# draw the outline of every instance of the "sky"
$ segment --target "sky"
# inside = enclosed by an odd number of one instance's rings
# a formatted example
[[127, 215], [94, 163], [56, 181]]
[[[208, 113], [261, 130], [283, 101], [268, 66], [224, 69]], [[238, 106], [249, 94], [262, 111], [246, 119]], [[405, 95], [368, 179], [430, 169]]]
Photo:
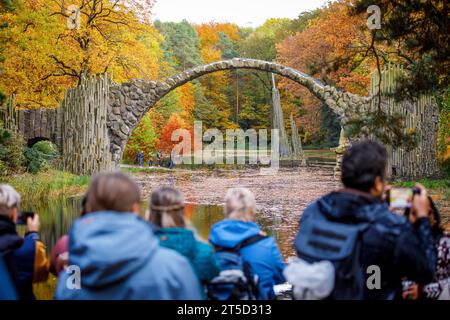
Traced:
[[230, 22], [235, 23], [242, 27], [256, 27], [261, 25], [269, 18], [296, 18], [302, 12], [311, 10], [322, 6], [329, 1], [325, 0], [219, 0], [157, 0], [156, 4], [153, 10], [153, 14], [154, 20], [158, 19], [165, 22], [169, 21], [174, 22], [178, 22], [186, 19], [187, 21], [200, 24], [206, 22]]

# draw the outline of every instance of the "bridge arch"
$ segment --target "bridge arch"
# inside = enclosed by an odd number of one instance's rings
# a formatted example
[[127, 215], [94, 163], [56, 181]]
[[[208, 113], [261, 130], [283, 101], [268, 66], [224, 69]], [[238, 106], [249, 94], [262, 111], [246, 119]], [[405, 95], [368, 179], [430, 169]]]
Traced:
[[348, 117], [348, 110], [359, 110], [370, 101], [370, 97], [363, 97], [339, 90], [334, 87], [325, 85], [317, 79], [297, 70], [276, 63], [253, 59], [241, 58], [236, 58], [229, 60], [219, 61], [189, 69], [183, 72], [159, 81], [145, 80], [136, 80], [118, 85], [112, 85], [109, 90], [109, 101], [107, 122], [111, 144], [112, 159], [117, 165], [120, 161], [126, 144], [131, 134], [141, 119], [157, 102], [174, 89], [200, 77], [214, 72], [237, 69], [248, 69], [268, 72], [280, 75], [302, 85], [340, 117], [343, 124]]

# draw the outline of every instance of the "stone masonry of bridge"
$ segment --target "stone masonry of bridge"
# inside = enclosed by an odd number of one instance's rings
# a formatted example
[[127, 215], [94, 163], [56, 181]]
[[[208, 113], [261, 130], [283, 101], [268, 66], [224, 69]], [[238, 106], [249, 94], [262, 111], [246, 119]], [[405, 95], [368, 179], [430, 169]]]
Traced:
[[356, 111], [361, 111], [370, 107], [371, 98], [356, 95], [338, 90], [334, 87], [322, 84], [319, 80], [292, 68], [283, 66], [276, 63], [252, 59], [235, 58], [230, 60], [219, 61], [190, 69], [161, 81], [136, 80], [128, 83], [112, 85], [109, 90], [108, 125], [110, 132], [112, 160], [117, 164], [121, 160], [125, 146], [132, 132], [142, 118], [158, 101], [175, 88], [204, 75], [219, 71], [235, 69], [253, 69], [273, 73], [287, 78], [305, 87], [339, 116], [343, 125], [352, 115]]

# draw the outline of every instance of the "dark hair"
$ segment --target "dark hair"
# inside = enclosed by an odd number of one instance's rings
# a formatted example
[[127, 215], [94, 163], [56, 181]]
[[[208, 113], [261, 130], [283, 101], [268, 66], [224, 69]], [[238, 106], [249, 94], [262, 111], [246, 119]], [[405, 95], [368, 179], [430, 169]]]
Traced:
[[119, 172], [115, 172], [113, 173], [103, 173], [96, 176], [91, 183], [88, 189], [86, 197], [85, 211], [88, 213], [100, 211], [130, 212], [134, 204], [140, 203], [140, 191], [138, 186], [131, 178], [124, 174]]
[[374, 141], [365, 140], [353, 144], [344, 154], [341, 167], [341, 180], [345, 187], [367, 192], [374, 186], [376, 177], [379, 177], [384, 180], [386, 171], [387, 161], [387, 152], [384, 146]]
[[[444, 234], [444, 229], [441, 225], [441, 217], [439, 212], [431, 196], [427, 196], [430, 203], [430, 210], [429, 214], [430, 214], [429, 218], [433, 217], [434, 221], [435, 222], [431, 224], [431, 232], [436, 241]], [[407, 208], [405, 211], [405, 216], [408, 217], [411, 213], [411, 209]]]
[[87, 198], [87, 194], [85, 194], [82, 199], [81, 202], [81, 210], [80, 215], [82, 216], [86, 214], [87, 212], [86, 208]]
[[432, 234], [436, 238], [434, 239], [438, 239], [443, 235], [444, 231], [444, 230], [441, 225], [441, 217], [439, 212], [433, 200], [430, 196], [428, 196], [430, 204], [430, 215], [435, 219], [434, 223], [431, 227]]

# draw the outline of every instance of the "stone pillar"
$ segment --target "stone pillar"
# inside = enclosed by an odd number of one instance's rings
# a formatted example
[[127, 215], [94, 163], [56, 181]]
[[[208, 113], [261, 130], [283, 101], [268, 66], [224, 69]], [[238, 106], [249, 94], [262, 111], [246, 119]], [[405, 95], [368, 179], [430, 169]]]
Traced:
[[341, 127], [339, 142], [339, 146], [336, 148], [334, 150], [336, 154], [336, 165], [334, 171], [334, 175], [335, 179], [339, 179], [341, 175], [341, 167], [343, 156], [348, 147], [351, 145], [349, 139], [345, 136], [345, 132], [343, 128]]

